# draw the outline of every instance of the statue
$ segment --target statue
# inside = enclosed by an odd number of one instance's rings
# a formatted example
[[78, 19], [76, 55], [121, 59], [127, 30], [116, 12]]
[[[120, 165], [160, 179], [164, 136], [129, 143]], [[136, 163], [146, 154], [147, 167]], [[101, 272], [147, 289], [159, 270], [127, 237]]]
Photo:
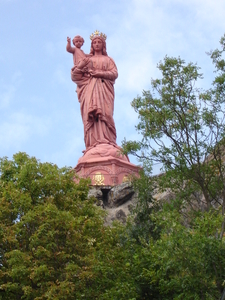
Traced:
[[[80, 105], [81, 114], [84, 127], [84, 140], [86, 149], [83, 156], [79, 159], [78, 164], [75, 169], [81, 176], [90, 177], [97, 174], [102, 175], [100, 170], [104, 170], [104, 176], [100, 177], [104, 179], [102, 184], [108, 184], [122, 182], [124, 176], [130, 175], [132, 173], [137, 173], [138, 168], [129, 162], [129, 158], [121, 154], [121, 149], [116, 143], [116, 130], [113, 117], [114, 107], [114, 83], [118, 76], [117, 68], [115, 62], [108, 55], [106, 51], [106, 35], [96, 30], [90, 37], [91, 41], [91, 48], [89, 56], [80, 49], [84, 41], [82, 37], [76, 36], [73, 40], [75, 47], [71, 47], [71, 40], [67, 37], [67, 43], [66, 50], [73, 54], [74, 67], [71, 70], [71, 79], [77, 86], [77, 94]], [[122, 173], [119, 175], [118, 170]]]
[[114, 83], [118, 75], [117, 68], [113, 59], [108, 56], [106, 50], [106, 36], [96, 31], [91, 37], [91, 47], [90, 56], [82, 58], [71, 70], [71, 78], [77, 85], [77, 94], [80, 105], [81, 113], [84, 126], [84, 138], [86, 150], [99, 144], [111, 144], [116, 145], [116, 133], [115, 124], [113, 119], [114, 103]]
[[67, 44], [66, 49], [68, 52], [73, 54], [73, 59], [74, 65], [77, 65], [81, 59], [85, 58], [86, 56], [83, 51], [83, 50], [80, 49], [84, 43], [84, 39], [80, 36], [78, 35], [76, 36], [75, 36], [73, 40], [72, 40], [75, 47], [71, 47], [71, 40], [68, 36], [67, 39]]

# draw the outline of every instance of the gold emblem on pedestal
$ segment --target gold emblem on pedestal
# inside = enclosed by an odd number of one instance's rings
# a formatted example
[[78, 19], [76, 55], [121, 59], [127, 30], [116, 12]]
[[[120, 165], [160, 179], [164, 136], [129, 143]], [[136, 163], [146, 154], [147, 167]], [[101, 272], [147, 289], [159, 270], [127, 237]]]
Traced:
[[105, 179], [103, 174], [99, 173], [101, 172], [96, 172], [96, 173], [93, 177], [94, 185], [104, 185], [104, 179]]
[[130, 182], [131, 180], [130, 176], [126, 175], [123, 177], [122, 183], [123, 181], [123, 183], [126, 182]]

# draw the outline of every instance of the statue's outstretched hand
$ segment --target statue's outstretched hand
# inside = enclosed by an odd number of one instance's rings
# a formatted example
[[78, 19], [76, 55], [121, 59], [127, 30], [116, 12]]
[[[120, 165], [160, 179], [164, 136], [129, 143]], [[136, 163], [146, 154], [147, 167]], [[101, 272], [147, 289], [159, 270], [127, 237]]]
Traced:
[[71, 38], [69, 37], [67, 37], [67, 42], [71, 44]]

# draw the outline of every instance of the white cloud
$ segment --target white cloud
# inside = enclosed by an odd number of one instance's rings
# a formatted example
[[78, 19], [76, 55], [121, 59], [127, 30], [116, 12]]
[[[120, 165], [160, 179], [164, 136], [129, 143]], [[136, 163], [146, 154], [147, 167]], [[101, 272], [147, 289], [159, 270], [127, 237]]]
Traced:
[[118, 61], [120, 66], [119, 71], [119, 77], [117, 81], [117, 87], [120, 91], [125, 89], [131, 92], [142, 91], [145, 87], [150, 85], [151, 80], [151, 76], [155, 71], [156, 67], [152, 59], [151, 55], [148, 51], [142, 50], [142, 54], [141, 56], [135, 51], [132, 53], [128, 54], [127, 58], [122, 61]]
[[2, 78], [1, 82], [0, 99], [0, 109], [4, 109], [10, 106], [17, 90], [20, 85], [22, 80], [22, 76], [21, 72], [16, 72], [12, 75], [11, 79], [11, 83], [10, 84], [6, 84], [5, 82], [5, 78], [4, 81]]
[[59, 150], [53, 153], [48, 157], [46, 157], [47, 162], [48, 161], [54, 161], [57, 165], [61, 167], [65, 165], [75, 167], [79, 158], [83, 155], [82, 151], [86, 148], [85, 147], [83, 139], [79, 136], [75, 135], [74, 132], [70, 132], [70, 134], [67, 134], [68, 138], [67, 143], [62, 146]]
[[0, 97], [0, 109], [3, 109], [8, 107], [15, 94], [15, 90], [16, 90], [15, 86], [11, 85], [6, 88], [5, 87], [5, 91], [1, 92]]
[[224, 19], [225, 11], [225, 4], [224, 0], [216, 0], [215, 2], [211, 0], [190, 0], [188, 4], [192, 7], [194, 6], [195, 11], [196, 9], [196, 14], [197, 16], [201, 21], [213, 23], [214, 25], [219, 24], [220, 26], [224, 26], [225, 22], [225, 17]]
[[32, 135], [36, 135], [41, 136], [47, 135], [50, 127], [50, 121], [45, 119], [44, 122], [41, 118], [23, 113], [15, 113], [10, 115], [8, 119], [0, 124], [0, 142], [1, 148], [7, 150], [11, 148], [19, 149], [21, 145], [30, 139]]

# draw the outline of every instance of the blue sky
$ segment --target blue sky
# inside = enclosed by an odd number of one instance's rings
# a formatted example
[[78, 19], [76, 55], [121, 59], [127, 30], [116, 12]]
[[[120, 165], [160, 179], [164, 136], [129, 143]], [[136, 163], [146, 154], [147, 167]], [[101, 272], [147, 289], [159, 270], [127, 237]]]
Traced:
[[[86, 54], [90, 52], [90, 34], [98, 29], [107, 35], [107, 52], [115, 61], [118, 69], [119, 75], [115, 85], [115, 108], [114, 115], [117, 131], [117, 142], [119, 146], [124, 137], [128, 140], [135, 140], [140, 138], [135, 129], [138, 119], [130, 104], [135, 97], [150, 88], [151, 78], [156, 78], [160, 76], [156, 66], [165, 56], [179, 56], [187, 62], [192, 61], [200, 66], [204, 75], [204, 80], [198, 84], [203, 88], [210, 87], [213, 77], [213, 65], [205, 52], [219, 47], [219, 40], [225, 31], [225, 0], [219, 0], [110, 0], [31, 0], [0, 0], [0, 112], [0, 157], [6, 156], [11, 158], [14, 153], [22, 151], [38, 158], [43, 162], [47, 161], [61, 166], [75, 166], [85, 147], [83, 139], [83, 127], [78, 100], [75, 92], [76, 88], [70, 77], [70, 70], [72, 66], [72, 55], [66, 52], [66, 40], [67, 36], [73, 37], [79, 34], [86, 40], [82, 48]], [[130, 156], [131, 162], [136, 163], [135, 159]]]

